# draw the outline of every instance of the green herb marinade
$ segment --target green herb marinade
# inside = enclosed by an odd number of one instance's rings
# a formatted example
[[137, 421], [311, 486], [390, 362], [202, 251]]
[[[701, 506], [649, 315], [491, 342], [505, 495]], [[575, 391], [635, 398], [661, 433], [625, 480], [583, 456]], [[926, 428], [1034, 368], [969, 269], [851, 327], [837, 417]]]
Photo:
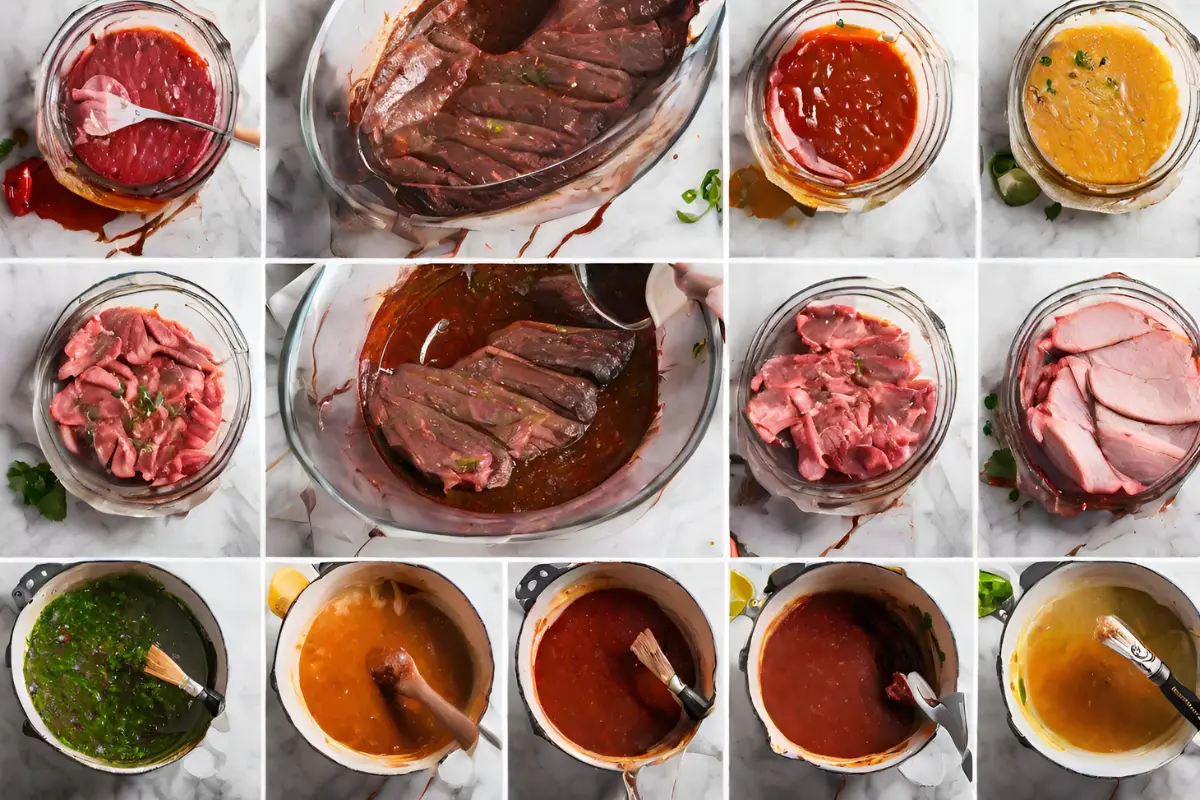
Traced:
[[163, 730], [186, 714], [193, 700], [181, 690], [143, 673], [147, 651], [157, 638], [151, 611], [160, 603], [180, 603], [157, 582], [143, 576], [130, 574], [103, 578], [55, 598], [45, 607], [30, 634], [24, 667], [25, 679], [35, 708], [51, 732], [70, 748], [113, 764], [130, 765], [154, 761], [180, 744], [180, 730]]

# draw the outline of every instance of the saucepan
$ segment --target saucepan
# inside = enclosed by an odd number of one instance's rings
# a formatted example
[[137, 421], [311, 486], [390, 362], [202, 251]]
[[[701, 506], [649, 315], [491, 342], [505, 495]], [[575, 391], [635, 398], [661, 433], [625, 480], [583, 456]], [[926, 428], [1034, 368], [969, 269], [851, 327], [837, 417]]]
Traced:
[[1200, 742], [1200, 735], [1181, 718], [1172, 732], [1149, 746], [1127, 753], [1102, 753], [1090, 752], [1050, 738], [1025, 710], [1018, 665], [1014, 657], [1031, 625], [1040, 612], [1055, 601], [1087, 586], [1117, 586], [1140, 590], [1175, 613], [1187, 631], [1200, 630], [1200, 613], [1188, 595], [1164, 576], [1144, 566], [1130, 562], [1088, 561], [1084, 562], [1040, 562], [1028, 566], [1013, 583], [1016, 594], [991, 615], [1005, 623], [996, 668], [1005, 705], [1009, 727], [1022, 745], [1035, 751], [1059, 766], [1081, 775], [1098, 778], [1117, 779], [1144, 774], [1164, 766], [1180, 756], [1192, 741]]
[[[132, 574], [144, 576], [158, 582], [185, 606], [208, 641], [209, 688], [225, 694], [228, 683], [228, 658], [221, 628], [206, 602], [194, 589], [174, 574], [158, 566], [141, 562], [96, 561], [67, 564], [41, 564], [26, 573], [11, 593], [20, 612], [15, 621], [6, 653], [5, 664], [10, 668], [14, 690], [27, 717], [21, 729], [26, 736], [43, 741], [72, 760], [97, 771], [122, 775], [142, 774], [175, 763], [200, 747], [210, 749], [203, 744], [207, 726], [185, 744], [153, 762], [134, 766], [120, 766], [108, 763], [73, 749], [53, 734], [42, 719], [33, 703], [30, 687], [26, 684], [24, 667], [29, 639], [35, 625], [49, 603], [61, 595], [104, 577]], [[224, 760], [224, 755], [215, 751], [211, 753], [219, 763]], [[187, 769], [189, 760], [184, 760], [183, 767]]]
[[593, 534], [626, 528], [652, 505], [698, 447], [718, 406], [723, 345], [719, 319], [700, 303], [692, 302], [657, 328], [660, 414], [633, 459], [600, 486], [569, 502], [543, 510], [511, 514], [483, 514], [456, 509], [419, 496], [379, 458], [364, 424], [358, 393], [359, 355], [384, 292], [410, 276], [413, 267], [385, 268], [378, 265], [322, 266], [294, 313], [282, 347], [279, 386], [281, 414], [291, 448], [314, 482], [349, 509], [386, 535], [499, 541], [501, 537], [541, 538], [589, 529]]
[[[912, 630], [925, 654], [931, 674], [928, 681], [944, 707], [957, 714], [962, 731], [966, 730], [965, 698], [958, 690], [960, 660], [955, 637], [947, 619], [935, 601], [902, 570], [863, 562], [837, 562], [808, 565], [794, 564], [779, 568], [772, 573], [762, 594], [750, 601], [742, 613], [754, 620], [754, 626], [740, 655], [739, 666], [746, 676], [746, 685], [755, 714], [764, 728], [769, 745], [775, 753], [786, 758], [805, 761], [823, 770], [845, 774], [867, 774], [903, 765], [925, 749], [935, 737], [938, 727], [927, 719], [906, 739], [886, 752], [850, 759], [836, 758], [812, 752], [789, 740], [772, 719], [766, 707], [761, 682], [761, 664], [766, 643], [775, 625], [806, 597], [823, 592], [851, 592], [874, 597], [908, 612], [897, 616]], [[970, 753], [964, 747], [960, 753], [964, 760], [964, 770], [970, 774]]]
[[647, 753], [640, 756], [619, 758], [603, 756], [584, 749], [561, 734], [547, 715], [540, 702], [534, 676], [534, 663], [542, 636], [570, 603], [586, 593], [602, 589], [621, 588], [634, 590], [652, 598], [679, 628], [691, 646], [697, 677], [696, 690], [706, 698], [716, 698], [717, 649], [711, 627], [698, 603], [684, 587], [669, 575], [648, 565], [628, 562], [596, 562], [568, 565], [543, 564], [531, 568], [518, 584], [515, 595], [525, 614], [516, 641], [515, 665], [518, 689], [529, 716], [530, 725], [537, 735], [584, 764], [603, 770], [624, 773], [628, 796], [637, 798], [636, 779], [639, 770], [668, 760], [684, 752], [697, 734], [702, 723], [692, 720], [682, 713], [675, 729]]
[[339, 765], [361, 773], [385, 776], [403, 775], [422, 770], [434, 770], [459, 747], [452, 741], [434, 752], [418, 757], [372, 755], [355, 750], [333, 739], [322, 730], [308, 710], [300, 686], [300, 656], [307, 634], [317, 616], [339, 595], [352, 586], [366, 586], [381, 580], [392, 580], [418, 589], [432, 600], [460, 630], [468, 645], [474, 669], [473, 692], [463, 712], [477, 723], [482, 718], [490, 702], [495, 667], [488, 632], [473, 604], [454, 583], [430, 567], [396, 562], [354, 562], [319, 565], [317, 578], [303, 586], [283, 586], [279, 591], [280, 597], [271, 604], [271, 611], [282, 619], [270, 674], [270, 682], [290, 722], [313, 748]]

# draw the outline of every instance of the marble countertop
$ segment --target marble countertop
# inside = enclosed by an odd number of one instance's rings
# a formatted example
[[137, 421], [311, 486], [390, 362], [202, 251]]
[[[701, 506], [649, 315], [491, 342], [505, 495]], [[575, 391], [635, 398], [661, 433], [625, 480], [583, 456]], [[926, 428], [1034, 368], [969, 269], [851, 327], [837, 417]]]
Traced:
[[[509, 796], [516, 800], [615, 800], [626, 797], [620, 773], [602, 771], [581, 763], [534, 733], [518, 688], [515, 669], [509, 664], [508, 673]], [[720, 688], [712, 715], [706, 718], [685, 753], [656, 766], [646, 767], [638, 773], [638, 786], [643, 800], [670, 800], [675, 797], [696, 800], [720, 800], [723, 796], [723, 766], [727, 701]], [[718, 657], [717, 688], [726, 686], [726, 671], [729, 663], [724, 645], [725, 598], [727, 574], [721, 563], [675, 563], [652, 564], [673, 577], [695, 598], [714, 630]], [[514, 653], [524, 615], [511, 590], [536, 563], [508, 563], [506, 598], [509, 656]]]
[[[896, 263], [885, 264], [821, 262], [803, 264], [731, 264], [727, 293], [729, 306], [728, 346], [731, 366], [728, 377], [729, 397], [736, 397], [736, 383], [757, 328], [788, 298], [814, 284], [834, 277], [867, 276], [909, 288], [926, 302], [945, 322], [954, 352], [960, 384], [949, 432], [935, 460], [922, 473], [894, 509], [862, 520], [855, 529], [851, 518], [800, 512], [792, 502], [783, 498], [761, 498], [748, 490], [756, 485], [743, 483], [748, 473], [741, 464], [731, 465], [730, 486], [731, 529], [752, 556], [816, 556], [837, 545], [849, 531], [853, 531], [836, 556], [970, 556], [973, 550], [971, 516], [974, 479], [973, 435], [975, 400], [971, 382], [976, 374], [974, 347], [975, 270], [968, 263]], [[730, 453], [740, 452], [736, 436], [738, 411], [731, 408]]]
[[[731, 622], [729, 643], [731, 671], [730, 690], [730, 793], [736, 797], [799, 797], [815, 800], [972, 800], [972, 787], [958, 767], [957, 753], [945, 730], [937, 734], [946, 741], [935, 743], [944, 756], [943, 782], [935, 788], [915, 786], [896, 767], [864, 776], [843, 777], [817, 769], [809, 764], [780, 757], [769, 748], [764, 729], [751, 704], [744, 673], [737, 669], [735, 661], [749, 639], [753, 624], [741, 616]], [[973, 697], [975, 682], [974, 648], [976, 576], [972, 564], [966, 561], [905, 561], [902, 566], [910, 578], [920, 585], [943, 611], [955, 635], [960, 659], [959, 690], [967, 694], [971, 749], [978, 764], [982, 757], [976, 738]], [[786, 562], [751, 562], [739, 560], [732, 566], [751, 580], [761, 593], [771, 572]], [[936, 775], [937, 760], [929, 755], [932, 774]], [[927, 757], [924, 752], [912, 761]]]
[[[24, 713], [13, 691], [0, 690], [0, 774], [4, 779], [3, 796], [8, 800], [64, 800], [82, 798], [104, 798], [108, 800], [176, 800], [183, 798], [214, 800], [256, 800], [260, 797], [262, 745], [262, 667], [260, 619], [263, 600], [247, 587], [260, 584], [260, 566], [257, 561], [229, 560], [221, 562], [165, 562], [158, 564], [191, 585], [209, 606], [221, 627], [229, 656], [229, 678], [226, 713], [229, 731], [209, 730], [205, 749], [183, 759], [194, 772], [201, 773], [188, 759], [205, 760], [210, 749], [217, 752], [215, 773], [201, 780], [189, 773], [181, 762], [139, 776], [123, 777], [107, 775], [89, 769], [54, 751], [49, 745], [21, 734]], [[17, 610], [8, 592], [37, 561], [0, 563], [0, 585], [4, 599], [0, 604], [0, 640], [9, 641]], [[10, 683], [7, 668], [3, 680]]]
[[[730, 254], [735, 257], [843, 257], [960, 257], [976, 255], [976, 188], [971, 177], [978, 161], [975, 148], [977, 67], [975, 47], [976, 3], [957, 0], [910, 0], [951, 55], [954, 98], [950, 130], [943, 149], [930, 169], [915, 185], [883, 207], [864, 214], [820, 213], [809, 219], [794, 211], [782, 220], [763, 220], [750, 217], [737, 208], [729, 210]], [[755, 3], [740, 2], [727, 23], [730, 46], [730, 169], [734, 171], [753, 164], [753, 155], [744, 133], [745, 81], [756, 43], [775, 18], [795, 0], [766, 0]]]
[[[300, 95], [308, 53], [332, 0], [298, 0], [268, 4], [267, 25], [272, 32], [268, 64], [268, 117], [271, 134], [267, 149], [267, 254], [280, 258], [371, 257], [405, 257], [415, 248], [390, 233], [370, 229], [335, 216], [302, 139], [299, 123]], [[678, 221], [674, 210], [686, 208], [679, 196], [688, 188], [697, 188], [706, 171], [722, 167], [722, 66], [718, 66], [698, 114], [660, 162], [612, 204], [596, 232], [575, 237], [558, 252], [564, 259], [631, 257], [658, 260], [711, 257], [723, 251], [723, 232], [716, 212], [691, 226]], [[516, 258], [534, 230], [527, 228], [470, 232], [457, 253], [464, 258]], [[541, 225], [525, 255], [530, 258], [545, 258], [571, 231], [585, 225], [595, 212], [587, 211]], [[427, 249], [427, 258], [447, 254], [449, 246]]]
[[[428, 771], [387, 778], [362, 774], [341, 767], [311, 747], [288, 719], [276, 695], [268, 689], [266, 705], [267, 760], [266, 769], [266, 800], [349, 798], [375, 798], [382, 800], [501, 800], [503, 784], [503, 755], [485, 742], [480, 742], [476, 751], [474, 787], [453, 792], [438, 778], [425, 790], [431, 777]], [[502, 632], [502, 569], [498, 562], [487, 563], [456, 561], [430, 565], [463, 591], [481, 617], [490, 638], [496, 669], [491, 703], [483, 719], [483, 724], [503, 739], [503, 711], [509, 648], [504, 644]], [[274, 615], [265, 614], [266, 670], [263, 674], [264, 683], [272, 666], [281, 623]], [[300, 568], [311, 578], [318, 574], [313, 566], [267, 561], [264, 588], [275, 570], [287, 566]]]
[[[199, 192], [199, 201], [146, 241], [144, 252], [145, 257], [253, 257], [261, 253], [261, 160], [258, 150], [234, 143], [206, 186]], [[0, 92], [0, 139], [11, 134], [12, 129], [21, 128], [30, 134], [31, 142], [11, 155], [0, 166], [7, 169], [36, 153], [34, 91], [38, 63], [53, 34], [83, 0], [45, 0], [28, 6], [22, 14], [7, 20], [0, 30], [0, 62], [8, 79], [9, 90]], [[238, 124], [256, 129], [261, 123], [264, 50], [258, 3], [241, 0], [204, 0], [198, 5], [210, 11], [231, 44], [239, 72], [241, 95]], [[104, 258], [112, 249], [130, 243], [106, 244], [96, 241], [91, 233], [66, 231], [57, 224], [31, 215], [15, 218], [6, 209], [0, 212], [0, 257], [79, 257]], [[109, 232], [128, 230], [141, 224], [140, 218], [131, 216], [111, 223]]]
[[[1007, 712], [996, 670], [1003, 625], [996, 618], [979, 619], [979, 692], [978, 702], [980, 754], [978, 760], [979, 800], [1154, 800], [1181, 800], [1195, 796], [1197, 784], [1200, 780], [1200, 748], [1194, 744], [1169, 765], [1142, 776], [1115, 781], [1083, 777], [1059, 767], [1033, 750], [1023, 746], [1009, 728], [1006, 720]], [[1196, 603], [1200, 603], [1200, 567], [1193, 563], [1155, 562], [1153, 568], [1178, 586]], [[1016, 578], [1028, 563], [983, 562], [981, 568]]]
[[[1010, 502], [1007, 489], [996, 489], [979, 483], [979, 552], [980, 557], [1100, 556], [1194, 557], [1200, 554], [1200, 538], [1196, 532], [1196, 521], [1200, 513], [1200, 481], [1193, 475], [1166, 510], [1143, 517], [1126, 517], [1115, 521], [1109, 512], [1087, 512], [1069, 520], [1049, 515], [1032, 501]], [[1011, 341], [1030, 310], [1049, 294], [1072, 283], [1097, 277], [1116, 270], [1164, 290], [1194, 315], [1200, 310], [1200, 291], [1193, 266], [1148, 265], [1138, 262], [1075, 263], [1033, 262], [996, 265], [982, 271], [980, 278], [979, 356], [982, 376], [975, 401], [981, 414], [990, 416], [982, 407], [982, 398], [998, 390]], [[997, 441], [983, 436], [981, 425], [976, 432], [980, 456], [976, 471], [998, 445]]]
[[[241, 266], [178, 262], [166, 266], [140, 262], [139, 267], [164, 271], [206, 287], [230, 309], [252, 348], [254, 389], [250, 417], [242, 439], [214, 495], [187, 515], [149, 519], [138, 519], [102, 514], [79, 500], [68, 498], [68, 518], [62, 523], [48, 522], [6, 488], [0, 498], [0, 556], [78, 557], [125, 556], [258, 556], [260, 548], [261, 419], [264, 393], [261, 377], [261, 282], [246, 280], [246, 268]], [[37, 352], [48, 329], [69, 301], [92, 285], [124, 271], [115, 265], [0, 265], [0, 324], [6, 333], [5, 358], [0, 363], [0, 464], [19, 459], [33, 464], [43, 460], [36, 444], [32, 414], [32, 375]]]
[[[1012, 208], [1005, 206], [993, 186], [985, 164], [995, 152], [1010, 145], [1006, 117], [1007, 89], [1012, 63], [1021, 42], [1030, 29], [1060, 3], [1047, 0], [980, 0], [979, 44], [981, 69], [980, 86], [980, 162], [974, 165], [982, 186], [982, 252], [985, 257], [1193, 257], [1200, 253], [1200, 219], [1194, 212], [1200, 200], [1200, 170], [1195, 156], [1184, 172], [1183, 183], [1165, 200], [1151, 208], [1120, 215], [1107, 215], [1066, 209], [1053, 224], [1046, 219], [1044, 209], [1051, 203], [1043, 197], [1024, 207]], [[1168, 3], [1192, 31], [1200, 30], [1200, 5], [1177, 0]]]
[[[282, 425], [277, 392], [271, 390], [266, 399], [266, 442], [267, 554], [275, 556], [367, 556], [384, 557], [459, 556], [604, 558], [609, 557], [719, 557], [725, 553], [725, 533], [721, 496], [722, 433], [719, 419], [714, 419], [696, 452], [649, 511], [626, 529], [601, 534], [597, 531], [525, 543], [489, 544], [445, 542], [389, 537], [368, 538], [372, 528], [313, 483], [289, 448]], [[284, 330], [268, 311], [266, 337], [267, 385], [277, 387], [279, 358]], [[268, 298], [303, 273], [306, 265], [267, 265], [267, 294]], [[315, 494], [315, 505], [310, 513], [300, 495], [311, 487]]]

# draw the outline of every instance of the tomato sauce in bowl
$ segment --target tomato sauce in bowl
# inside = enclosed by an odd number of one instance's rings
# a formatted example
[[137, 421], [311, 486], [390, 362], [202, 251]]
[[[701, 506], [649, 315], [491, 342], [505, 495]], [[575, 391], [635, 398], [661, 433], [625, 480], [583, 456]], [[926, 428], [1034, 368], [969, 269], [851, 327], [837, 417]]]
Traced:
[[207, 61], [180, 35], [158, 28], [142, 27], [119, 30], [92, 39], [88, 47], [78, 56], [64, 80], [65, 111], [74, 139], [74, 150], [79, 159], [102, 177], [128, 186], [152, 185], [188, 175], [204, 157], [214, 134], [196, 127], [162, 120], [147, 120], [101, 137], [92, 137], [83, 132], [80, 106], [72, 99], [73, 93], [84, 88], [121, 93], [111, 82], [118, 83], [135, 105], [212, 124], [218, 111], [216, 91]]
[[914, 74], [900, 50], [876, 30], [854, 26], [828, 26], [805, 32], [775, 63], [768, 77], [766, 106], [769, 125], [776, 140], [801, 167], [819, 176], [846, 184], [857, 184], [879, 177], [899, 161], [914, 136], [918, 119], [918, 92]]

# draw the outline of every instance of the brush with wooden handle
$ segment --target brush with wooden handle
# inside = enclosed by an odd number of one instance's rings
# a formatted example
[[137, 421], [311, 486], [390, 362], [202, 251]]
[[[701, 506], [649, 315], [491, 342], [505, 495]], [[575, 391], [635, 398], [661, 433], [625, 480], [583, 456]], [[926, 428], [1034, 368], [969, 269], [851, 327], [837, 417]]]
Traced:
[[148, 651], [144, 668], [145, 673], [179, 688], [199, 700], [214, 718], [222, 714], [225, 706], [225, 699], [223, 695], [200, 684], [185, 673], [173, 659], [155, 643]]
[[688, 717], [696, 721], [704, 719], [712, 710], [713, 701], [705, 698], [692, 688], [683, 683], [659, 645], [654, 635], [649, 629], [645, 629], [638, 635], [630, 649], [637, 657], [675, 696], [680, 703]]
[[473, 720], [439, 694], [422, 676], [410, 654], [402, 647], [382, 648], [377, 646], [368, 653], [366, 661], [368, 672], [386, 696], [397, 695], [415, 700], [423, 705], [436, 720], [449, 731], [461, 748], [468, 753], [473, 753], [482, 730]]
[[1131, 662], [1158, 687], [1165, 697], [1192, 726], [1200, 730], [1200, 698], [1173, 676], [1167, 665], [1146, 647], [1120, 618], [1109, 615], [1099, 618], [1095, 633], [1096, 639]]

